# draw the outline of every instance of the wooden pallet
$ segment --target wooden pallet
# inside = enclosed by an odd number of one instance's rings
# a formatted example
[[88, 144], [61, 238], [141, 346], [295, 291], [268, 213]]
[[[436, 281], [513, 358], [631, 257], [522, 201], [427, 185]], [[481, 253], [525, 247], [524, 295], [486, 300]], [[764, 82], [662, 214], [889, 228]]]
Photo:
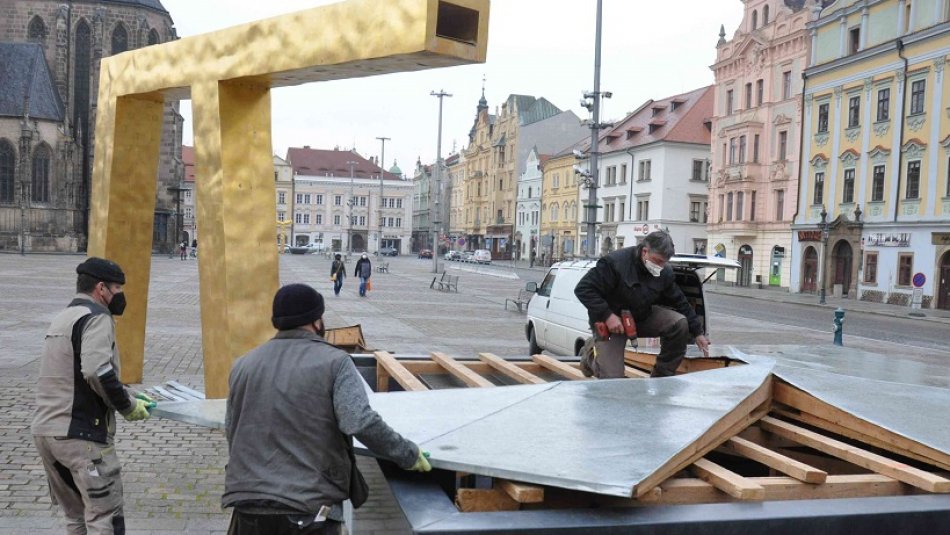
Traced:
[[[477, 512], [574, 507], [633, 507], [662, 504], [689, 504], [743, 501], [855, 498], [927, 493], [950, 493], [950, 455], [897, 435], [829, 405], [773, 376], [765, 398], [751, 396], [743, 417], [712, 428], [703, 438], [708, 447], [680, 456], [638, 486], [631, 500], [498, 479], [493, 479], [492, 488], [472, 488], [475, 479], [458, 473], [455, 502], [461, 512]], [[377, 352], [377, 392], [389, 391], [393, 380], [405, 391], [428, 390], [423, 377], [449, 376], [455, 384], [475, 388], [494, 388], [499, 375], [516, 384], [537, 384], [553, 380], [586, 380], [576, 363], [566, 363], [545, 355], [532, 355], [531, 360], [509, 361], [489, 353], [479, 353], [476, 360], [462, 360], [434, 351], [429, 359], [401, 360], [386, 352]], [[627, 351], [625, 376], [635, 378], [648, 377], [655, 363], [656, 355]], [[725, 358], [685, 360], [677, 372], [687, 373], [744, 364]]]

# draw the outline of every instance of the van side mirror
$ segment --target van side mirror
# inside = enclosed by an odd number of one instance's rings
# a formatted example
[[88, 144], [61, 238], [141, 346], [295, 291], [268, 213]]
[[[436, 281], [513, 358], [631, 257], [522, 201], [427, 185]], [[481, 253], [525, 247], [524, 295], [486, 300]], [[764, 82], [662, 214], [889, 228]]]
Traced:
[[525, 290], [532, 293], [536, 293], [538, 288], [538, 284], [535, 282], [528, 282], [525, 287]]

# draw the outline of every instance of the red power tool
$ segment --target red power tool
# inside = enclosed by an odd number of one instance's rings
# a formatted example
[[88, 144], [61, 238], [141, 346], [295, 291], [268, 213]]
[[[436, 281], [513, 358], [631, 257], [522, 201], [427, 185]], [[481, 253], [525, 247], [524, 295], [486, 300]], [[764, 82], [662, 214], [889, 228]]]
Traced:
[[[630, 339], [637, 339], [637, 332], [635, 320], [629, 310], [625, 309], [621, 311], [621, 320], [625, 335]], [[610, 333], [605, 322], [597, 322], [593, 325], [601, 339], [606, 340], [610, 337]]]

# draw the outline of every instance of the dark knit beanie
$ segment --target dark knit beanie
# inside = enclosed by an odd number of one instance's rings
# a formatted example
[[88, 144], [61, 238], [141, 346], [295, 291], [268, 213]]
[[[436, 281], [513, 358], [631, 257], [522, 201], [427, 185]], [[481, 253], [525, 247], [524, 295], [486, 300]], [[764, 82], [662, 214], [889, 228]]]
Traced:
[[112, 261], [106, 259], [95, 257], [90, 257], [76, 267], [77, 274], [85, 274], [99, 281], [122, 284], [124, 285], [126, 281], [124, 273], [118, 264]]
[[279, 289], [274, 298], [272, 321], [273, 326], [279, 330], [289, 330], [312, 323], [321, 318], [325, 310], [323, 297], [314, 289], [308, 285], [299, 283], [287, 285]]

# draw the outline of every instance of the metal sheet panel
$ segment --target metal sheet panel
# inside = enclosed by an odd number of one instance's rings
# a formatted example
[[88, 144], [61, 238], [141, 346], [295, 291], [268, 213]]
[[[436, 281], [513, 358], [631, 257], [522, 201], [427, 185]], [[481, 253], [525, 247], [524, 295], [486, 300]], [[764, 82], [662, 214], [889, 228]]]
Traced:
[[157, 406], [151, 412], [152, 416], [167, 419], [174, 420], [210, 428], [223, 429], [225, 420], [226, 400], [221, 399], [213, 400], [200, 400], [177, 402], [158, 402]]

